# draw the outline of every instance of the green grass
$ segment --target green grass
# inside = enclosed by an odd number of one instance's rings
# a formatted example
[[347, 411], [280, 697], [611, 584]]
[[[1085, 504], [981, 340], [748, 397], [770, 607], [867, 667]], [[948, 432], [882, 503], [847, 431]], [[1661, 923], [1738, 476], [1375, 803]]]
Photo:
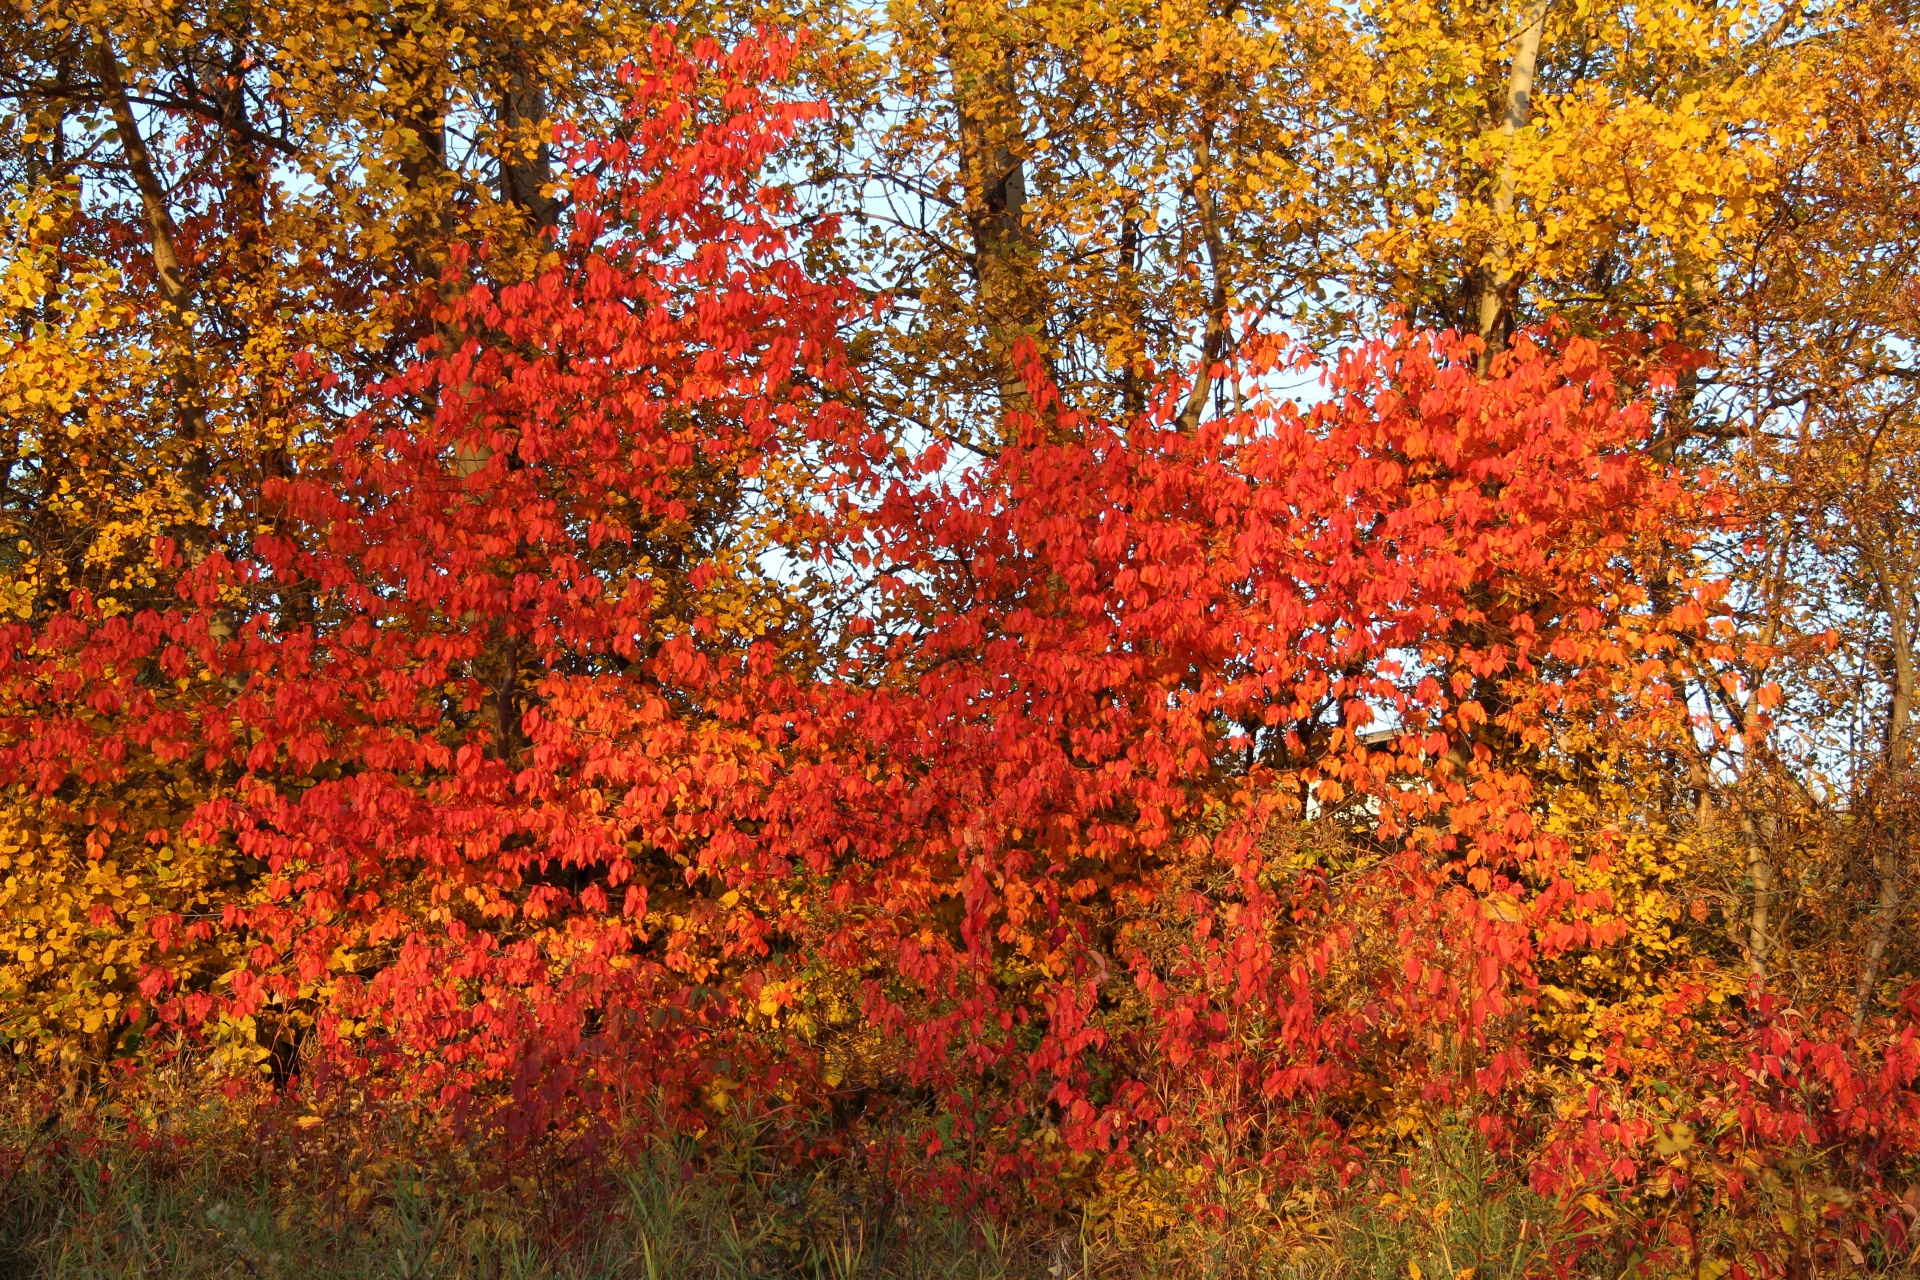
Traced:
[[373, 1205], [343, 1221], [328, 1222], [272, 1188], [128, 1177], [111, 1191], [41, 1201], [28, 1222], [13, 1221], [13, 1274], [57, 1280], [103, 1277], [407, 1278], [424, 1277], [547, 1278], [792, 1277], [851, 1280], [855, 1277], [1007, 1277], [1015, 1273], [992, 1241], [940, 1224], [895, 1225], [889, 1250], [862, 1221], [818, 1224], [780, 1214], [709, 1183], [678, 1181], [658, 1170], [635, 1168], [591, 1232], [553, 1232], [514, 1213], [452, 1200], [418, 1179], [395, 1179]]
[[941, 1280], [1012, 1280], [1034, 1270], [992, 1226], [938, 1211], [908, 1212], [872, 1190], [845, 1161], [806, 1172], [776, 1168], [745, 1125], [697, 1139], [657, 1140], [625, 1155], [592, 1162], [591, 1172], [547, 1165], [520, 1175], [487, 1169], [484, 1152], [407, 1150], [409, 1135], [400, 1125], [357, 1126], [352, 1134], [261, 1125], [206, 1100], [181, 1114], [153, 1117], [168, 1125], [157, 1145], [131, 1142], [97, 1111], [83, 1124], [16, 1116], [0, 1172], [0, 1275], [61, 1280], [180, 1277], [498, 1280], [663, 1280], [667, 1277]]
[[132, 1277], [379, 1278], [644, 1280], [791, 1277], [812, 1280], [1059, 1280], [1083, 1276], [1270, 1276], [1280, 1280], [1408, 1279], [1410, 1261], [1427, 1277], [1517, 1280], [1533, 1272], [1552, 1212], [1546, 1201], [1498, 1183], [1471, 1143], [1415, 1153], [1418, 1174], [1395, 1202], [1315, 1210], [1289, 1230], [1251, 1213], [1236, 1229], [1176, 1222], [1169, 1229], [1101, 1239], [1041, 1222], [1019, 1235], [935, 1209], [899, 1207], [845, 1161], [805, 1172], [778, 1168], [747, 1127], [647, 1144], [583, 1178], [482, 1178], [474, 1161], [444, 1150], [430, 1160], [390, 1149], [370, 1156], [366, 1139], [268, 1130], [248, 1142], [246, 1121], [207, 1104], [175, 1122], [176, 1141], [148, 1151], [122, 1140], [90, 1144], [60, 1123], [36, 1137], [35, 1155], [8, 1167], [0, 1274], [59, 1280]]
[[[1346, 1189], [1331, 1177], [1274, 1201], [1252, 1184], [1214, 1187], [1226, 1217], [1202, 1222], [1192, 1214], [1192, 1168], [1175, 1162], [1083, 1198], [1077, 1214], [998, 1223], [900, 1199], [875, 1170], [846, 1155], [795, 1163], [774, 1122], [735, 1122], [568, 1161], [550, 1153], [541, 1164], [506, 1165], [500, 1150], [422, 1143], [423, 1129], [354, 1112], [304, 1126], [207, 1093], [145, 1091], [141, 1100], [5, 1095], [0, 1120], [0, 1280], [238, 1277], [250, 1280], [664, 1280], [1066, 1280], [1209, 1277], [1286, 1280], [1512, 1280], [1557, 1273], [1594, 1280], [1694, 1276], [1692, 1268], [1652, 1270], [1634, 1250], [1634, 1233], [1535, 1193], [1464, 1126], [1413, 1133]], [[1772, 1248], [1739, 1243], [1748, 1224], [1729, 1219], [1707, 1226], [1713, 1244], [1697, 1275], [1722, 1280], [1734, 1259]], [[1906, 1259], [1822, 1270], [1818, 1274], [1911, 1274]], [[1577, 1250], [1584, 1256], [1570, 1272], [1555, 1264]]]
[[1281, 1196], [1217, 1180], [1212, 1203], [1225, 1208], [1224, 1219], [1201, 1222], [1172, 1213], [1184, 1180], [1176, 1168], [1156, 1186], [1151, 1178], [1128, 1185], [1124, 1194], [1094, 1205], [1092, 1231], [1103, 1246], [1091, 1251], [1111, 1273], [1114, 1253], [1129, 1255], [1125, 1274], [1272, 1278], [1278, 1280], [1438, 1280], [1515, 1280], [1558, 1272], [1557, 1263], [1575, 1246], [1564, 1205], [1533, 1192], [1513, 1169], [1502, 1166], [1464, 1126], [1411, 1135], [1395, 1154], [1384, 1153], [1366, 1177], [1342, 1188], [1331, 1175]]

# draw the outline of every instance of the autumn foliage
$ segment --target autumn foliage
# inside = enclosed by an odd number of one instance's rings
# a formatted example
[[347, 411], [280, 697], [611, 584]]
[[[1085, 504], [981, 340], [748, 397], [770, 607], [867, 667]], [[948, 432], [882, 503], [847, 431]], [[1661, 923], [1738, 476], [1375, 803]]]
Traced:
[[[625, 51], [613, 127], [550, 126], [556, 171], [520, 226], [476, 216], [398, 290], [340, 273], [326, 303], [368, 330], [261, 339], [270, 412], [227, 403], [155, 246], [118, 233], [121, 282], [157, 272], [158, 301], [63, 302], [67, 341], [7, 347], [14, 411], [105, 535], [69, 554], [22, 539], [0, 634], [0, 1032], [21, 1058], [119, 1074], [186, 1060], [320, 1096], [349, 1085], [521, 1148], [750, 1105], [905, 1115], [906, 1177], [957, 1199], [1061, 1201], [1207, 1151], [1189, 1208], [1246, 1172], [1265, 1193], [1321, 1177], [1368, 1186], [1398, 1136], [1449, 1116], [1580, 1221], [1623, 1221], [1648, 1263], [1697, 1257], [1696, 1214], [1751, 1205], [1817, 1152], [1837, 1193], [1755, 1247], [1758, 1268], [1907, 1247], [1899, 1182], [1920, 1150], [1920, 994], [1890, 958], [1783, 974], [1768, 918], [1783, 835], [1776, 809], [1719, 810], [1712, 788], [1785, 775], [1761, 744], [1784, 698], [1769, 666], [1831, 642], [1754, 622], [1730, 557], [1772, 545], [1736, 466], [1676, 450], [1674, 421], [1710, 357], [1671, 324], [1546, 315], [1474, 329], [1393, 321], [1321, 348], [1217, 308], [1186, 352], [1120, 351], [1126, 385], [1106, 398], [1070, 386], [1069, 341], [1023, 322], [1021, 308], [1076, 285], [979, 269], [982, 386], [965, 432], [900, 410], [898, 365], [863, 334], [904, 304], [835, 265], [859, 233], [805, 205], [785, 176], [836, 108], [793, 89], [810, 44], [766, 30], [724, 41], [659, 25]], [[32, 230], [9, 268], [55, 288]], [[187, 272], [220, 227], [174, 226]]]

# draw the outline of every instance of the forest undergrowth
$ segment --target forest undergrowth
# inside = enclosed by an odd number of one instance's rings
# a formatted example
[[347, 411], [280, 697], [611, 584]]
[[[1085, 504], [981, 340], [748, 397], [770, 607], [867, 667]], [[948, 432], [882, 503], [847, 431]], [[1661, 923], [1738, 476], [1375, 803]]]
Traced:
[[[989, 1205], [959, 1206], [901, 1192], [872, 1152], [829, 1141], [816, 1118], [726, 1114], [691, 1132], [649, 1126], [568, 1159], [550, 1150], [504, 1170], [497, 1153], [448, 1143], [442, 1127], [361, 1113], [343, 1104], [324, 1117], [270, 1094], [149, 1084], [139, 1091], [89, 1096], [35, 1091], [15, 1081], [0, 1132], [0, 1274], [27, 1280], [249, 1276], [267, 1280], [570, 1279], [1018, 1280], [1155, 1277], [1395, 1280], [1417, 1277], [1517, 1280], [1546, 1271], [1596, 1279], [1624, 1275], [1725, 1276], [1756, 1240], [1783, 1237], [1720, 1213], [1699, 1224], [1702, 1257], [1643, 1271], [1644, 1240], [1631, 1224], [1532, 1192], [1520, 1164], [1490, 1151], [1471, 1125], [1409, 1133], [1365, 1179], [1343, 1186], [1333, 1172], [1277, 1201], [1257, 1191], [1219, 1187], [1217, 1216], [1194, 1215], [1192, 1184], [1208, 1174], [1200, 1163], [1098, 1182], [1082, 1201], [1038, 1216]], [[1782, 1185], [1750, 1211], [1778, 1219], [1806, 1202], [1807, 1187]], [[1873, 1274], [1914, 1275], [1911, 1258], [1878, 1258]]]

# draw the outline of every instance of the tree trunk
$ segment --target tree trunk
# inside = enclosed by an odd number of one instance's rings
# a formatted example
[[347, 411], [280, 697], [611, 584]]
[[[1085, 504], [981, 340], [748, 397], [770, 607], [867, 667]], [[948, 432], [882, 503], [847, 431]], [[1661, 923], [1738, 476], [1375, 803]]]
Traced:
[[1017, 352], [1023, 340], [1033, 342], [1044, 364], [1047, 291], [1038, 269], [1037, 248], [1025, 227], [1026, 175], [1020, 152], [1022, 111], [1015, 78], [1016, 55], [999, 33], [949, 30], [945, 33], [956, 109], [966, 218], [972, 239], [977, 302], [985, 330], [988, 362], [997, 382], [1002, 412], [1032, 414], [1035, 406]]
[[1873, 824], [1884, 828], [1878, 857], [1879, 891], [1866, 951], [1857, 983], [1852, 1028], [1857, 1035], [1864, 1025], [1899, 913], [1901, 868], [1904, 861], [1905, 808], [1908, 783], [1911, 725], [1915, 694], [1915, 673], [1913, 647], [1913, 579], [1903, 566], [1893, 566], [1880, 574], [1883, 600], [1887, 610], [1894, 671], [1894, 687], [1887, 732], [1887, 756], [1879, 790], [1894, 810], [1891, 821]]
[[180, 439], [185, 451], [178, 474], [195, 514], [178, 529], [181, 548], [191, 564], [204, 559], [212, 542], [205, 521], [209, 518], [210, 467], [204, 394], [194, 348], [193, 284], [178, 253], [178, 233], [170, 213], [166, 192], [133, 111], [118, 59], [105, 28], [93, 30], [95, 64], [125, 166], [140, 196], [163, 315], [171, 332], [175, 407], [180, 423]]
[[558, 218], [558, 203], [544, 192], [552, 180], [551, 149], [546, 137], [548, 105], [544, 86], [517, 71], [511, 78], [499, 104], [501, 199], [522, 212], [537, 233], [556, 226]]
[[178, 233], [170, 214], [166, 194], [132, 110], [117, 57], [105, 29], [95, 29], [94, 42], [97, 70], [127, 170], [138, 192], [148, 228], [150, 248], [162, 301], [176, 322], [189, 306], [192, 292], [177, 252]]
[[1748, 926], [1747, 948], [1750, 973], [1756, 987], [1764, 987], [1767, 979], [1767, 964], [1771, 943], [1771, 911], [1774, 887], [1773, 867], [1769, 848], [1771, 831], [1762, 832], [1761, 826], [1772, 826], [1764, 819], [1757, 825], [1751, 814], [1742, 814], [1741, 829], [1747, 848], [1747, 864], [1752, 895]]
[[[1505, 226], [1512, 213], [1515, 186], [1511, 150], [1513, 136], [1528, 123], [1539, 49], [1544, 30], [1547, 0], [1529, 0], [1518, 35], [1499, 132], [1502, 142], [1500, 168], [1494, 196], [1493, 211], [1498, 236], [1505, 240]], [[1482, 284], [1478, 308], [1477, 329], [1483, 345], [1479, 360], [1480, 372], [1484, 375], [1504, 331], [1502, 322], [1510, 317], [1511, 302], [1508, 296], [1516, 275], [1511, 263], [1505, 260], [1505, 246], [1497, 245], [1491, 262], [1483, 259], [1480, 270]]]
[[1225, 352], [1229, 293], [1224, 245], [1212, 189], [1211, 120], [1195, 133], [1194, 144], [1197, 175], [1193, 187], [1193, 194], [1201, 228], [1211, 281], [1209, 307], [1200, 358], [1190, 393], [1180, 417], [1181, 428], [1191, 431], [1197, 428], [1213, 385], [1213, 367]]

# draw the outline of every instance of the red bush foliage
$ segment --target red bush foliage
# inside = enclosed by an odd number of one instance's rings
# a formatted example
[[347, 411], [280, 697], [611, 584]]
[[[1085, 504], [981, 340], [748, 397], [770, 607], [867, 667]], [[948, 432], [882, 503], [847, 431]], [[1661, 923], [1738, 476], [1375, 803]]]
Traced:
[[[1511, 1096], [1525, 1082], [1540, 960], [1608, 940], [1558, 841], [1537, 829], [1542, 771], [1601, 736], [1684, 719], [1664, 659], [1713, 603], [1682, 554], [1712, 512], [1711, 486], [1650, 454], [1646, 352], [1558, 333], [1523, 338], [1481, 378], [1471, 340], [1402, 331], [1342, 354], [1309, 408], [1269, 389], [1305, 366], [1279, 346], [1239, 353], [1235, 410], [1182, 430], [1183, 387], [1135, 421], [1076, 415], [1034, 369], [1035, 417], [1006, 421], [991, 452], [876, 434], [837, 336], [854, 296], [807, 276], [767, 164], [808, 111], [768, 94], [790, 50], [776, 40], [682, 52], [662, 36], [634, 77], [630, 135], [578, 146], [568, 234], [536, 279], [489, 286], [476, 255], [419, 360], [292, 478], [267, 483], [249, 558], [214, 554], [190, 570], [177, 607], [110, 618], [83, 597], [63, 616], [8, 625], [0, 769], [46, 796], [148, 759], [211, 780], [181, 834], [235, 848], [257, 871], [215, 910], [155, 917], [164, 944], [224, 937], [236, 962], [217, 974], [156, 965], [141, 987], [151, 1013], [170, 1024], [277, 1015], [308, 1024], [308, 1070], [353, 1073], [520, 1134], [734, 1087], [812, 1099], [839, 1083], [823, 1001], [842, 996], [884, 1040], [888, 1066], [949, 1117], [922, 1145], [967, 1150], [975, 1173], [1044, 1168], [1061, 1150], [1116, 1152], [1205, 1119], [1332, 1138], [1371, 1082], [1453, 1106]], [[1883, 1070], [1762, 1015], [1751, 1061], [1719, 1064], [1756, 1139], [1872, 1132], [1912, 1149], [1911, 1027]], [[1652, 1132], [1597, 1099], [1546, 1145], [1550, 1175], [1634, 1177]], [[1770, 1098], [1793, 1071], [1830, 1091], [1811, 1111]]]

